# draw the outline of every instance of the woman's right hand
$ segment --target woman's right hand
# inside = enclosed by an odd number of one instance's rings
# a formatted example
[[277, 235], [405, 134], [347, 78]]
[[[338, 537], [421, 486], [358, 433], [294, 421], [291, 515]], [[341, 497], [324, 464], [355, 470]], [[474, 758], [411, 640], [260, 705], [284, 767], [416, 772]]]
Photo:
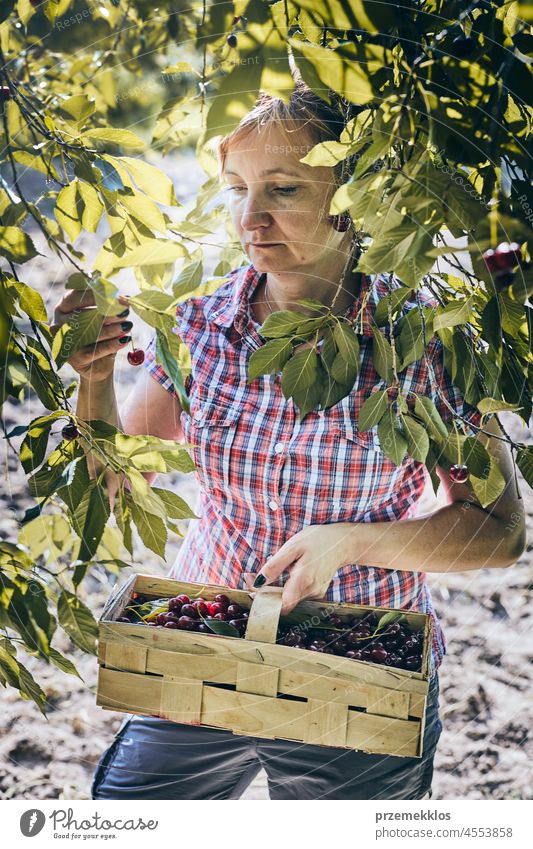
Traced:
[[[132, 322], [128, 321], [129, 307], [120, 316], [110, 316], [104, 320], [98, 338], [94, 343], [84, 346], [74, 353], [67, 361], [83, 379], [96, 383], [107, 379], [112, 375], [116, 355], [131, 339], [129, 332], [132, 326]], [[51, 331], [54, 336], [64, 322], [69, 321], [78, 311], [95, 308], [94, 293], [90, 290], [81, 291], [75, 290], [69, 290], [54, 308], [54, 322], [51, 326]], [[127, 299], [120, 295], [119, 302], [127, 305]]]

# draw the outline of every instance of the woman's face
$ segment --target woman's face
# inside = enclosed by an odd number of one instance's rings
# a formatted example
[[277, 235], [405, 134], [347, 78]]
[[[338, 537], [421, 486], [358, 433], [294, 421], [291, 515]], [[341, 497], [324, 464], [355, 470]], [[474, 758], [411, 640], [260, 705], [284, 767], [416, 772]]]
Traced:
[[315, 144], [304, 130], [287, 135], [276, 124], [268, 124], [259, 131], [253, 130], [233, 142], [228, 149], [223, 173], [228, 185], [229, 207], [234, 227], [248, 257], [259, 272], [306, 272], [316, 276], [327, 276], [344, 265], [346, 245], [350, 243], [350, 237], [345, 233], [337, 233], [327, 221], [329, 202], [335, 189], [333, 169], [328, 167], [312, 167], [299, 162]]

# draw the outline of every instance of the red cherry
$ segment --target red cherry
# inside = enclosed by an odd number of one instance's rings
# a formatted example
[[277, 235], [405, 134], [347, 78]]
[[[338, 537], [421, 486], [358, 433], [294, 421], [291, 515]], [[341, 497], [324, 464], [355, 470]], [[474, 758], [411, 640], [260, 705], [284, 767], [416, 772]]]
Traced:
[[409, 670], [420, 671], [421, 662], [419, 657], [412, 655], [407, 657], [406, 657], [404, 662], [405, 664], [405, 668]]
[[224, 605], [227, 608], [231, 603], [231, 602], [227, 595], [223, 594], [217, 594], [214, 598], [214, 602]]
[[218, 602], [210, 604], [208, 609], [209, 613], [213, 617], [220, 613], [224, 613], [225, 614], [228, 608], [224, 605]]
[[182, 605], [185, 604], [190, 604], [191, 600], [189, 596], [185, 594], [180, 594], [175, 597], [175, 600], [180, 602]]
[[173, 598], [169, 599], [168, 605], [169, 611], [174, 611], [180, 613], [183, 604], [177, 596]]
[[61, 432], [63, 439], [67, 441], [71, 441], [76, 438], [79, 434], [78, 429], [75, 424], [69, 423], [63, 427]]
[[172, 629], [180, 629], [180, 626], [178, 621], [172, 620], [168, 620], [164, 625], [165, 628]]
[[136, 349], [132, 351], [129, 351], [127, 355], [127, 359], [130, 364], [134, 366], [139, 366], [143, 363], [145, 358], [145, 354], [144, 350], [140, 349]]
[[179, 630], [196, 630], [196, 621], [190, 617], [186, 616], [180, 616], [177, 623]]
[[469, 474], [468, 467], [465, 465], [460, 466], [456, 464], [450, 468], [449, 472], [449, 476], [451, 480], [455, 483], [462, 484], [466, 482], [469, 478]]
[[487, 250], [483, 255], [483, 259], [488, 270], [496, 275], [500, 272], [505, 272], [509, 271], [521, 263], [521, 256], [520, 245], [515, 242], [511, 243], [501, 243], [495, 250], [491, 249]]
[[11, 96], [11, 91], [9, 87], [7, 86], [0, 86], [0, 103], [3, 102], [10, 100], [12, 95]]
[[213, 618], [219, 621], [227, 621], [228, 617], [227, 616], [224, 612], [217, 612], [214, 616]]
[[200, 617], [206, 617], [209, 612], [207, 604], [203, 601], [195, 600], [191, 605]]
[[184, 604], [181, 609], [181, 616], [185, 616], [194, 619], [198, 619], [198, 612], [192, 604]]
[[228, 606], [226, 613], [227, 612], [228, 617], [233, 618], [239, 618], [242, 614], [242, 608], [237, 603], [233, 603]]
[[352, 659], [362, 660], [364, 659], [362, 650], [350, 650], [345, 653], [345, 657]]

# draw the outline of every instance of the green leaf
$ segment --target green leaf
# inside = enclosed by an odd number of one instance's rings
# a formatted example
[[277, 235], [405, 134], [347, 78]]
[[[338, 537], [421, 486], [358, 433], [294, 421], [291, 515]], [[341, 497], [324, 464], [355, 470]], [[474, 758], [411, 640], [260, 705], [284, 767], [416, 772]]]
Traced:
[[292, 311], [278, 311], [268, 316], [264, 323], [260, 327], [259, 331], [261, 335], [266, 338], [279, 338], [297, 334], [301, 331], [306, 332], [308, 327], [315, 328], [321, 323], [322, 319], [310, 319], [301, 313]]
[[388, 403], [387, 389], [383, 389], [372, 393], [364, 402], [360, 410], [358, 422], [358, 430], [365, 431], [377, 425], [387, 411]]
[[523, 408], [518, 405], [509, 403], [505, 401], [492, 398], [483, 398], [478, 402], [477, 407], [480, 412], [485, 415], [491, 413], [495, 413], [507, 411], [517, 411]]
[[312, 347], [296, 353], [285, 365], [282, 372], [281, 382], [281, 386], [284, 397], [288, 398], [306, 391], [314, 382], [316, 378], [318, 367], [318, 363], [315, 350]]
[[0, 226], [0, 256], [3, 256], [10, 261], [17, 264], [21, 264], [35, 257], [37, 252], [31, 239], [22, 229], [12, 226], [8, 226], [4, 227]]
[[280, 372], [290, 357], [292, 350], [292, 343], [290, 339], [279, 338], [269, 341], [261, 347], [253, 352], [250, 358], [248, 366], [248, 382], [250, 382], [260, 375]]
[[19, 692], [23, 698], [33, 701], [37, 706], [43, 715], [45, 715], [46, 696], [40, 686], [35, 680], [27, 668], [17, 661], [19, 669]]
[[182, 498], [173, 491], [153, 486], [152, 490], [161, 500], [165, 505], [168, 514], [170, 518], [178, 520], [190, 519], [197, 519], [199, 518]]
[[[186, 347], [182, 341], [173, 333], [169, 344], [169, 339], [161, 330], [156, 330], [156, 362], [163, 366], [166, 373], [170, 378], [179, 397], [181, 407], [188, 413], [190, 409], [189, 400], [185, 390], [184, 379], [182, 371], [183, 363], [178, 360], [183, 349], [188, 354]], [[171, 344], [177, 349], [177, 354], [171, 348]]]
[[403, 614], [397, 611], [389, 611], [389, 612], [381, 616], [376, 627], [376, 631], [380, 631], [389, 625], [399, 621], [405, 618]]
[[80, 213], [77, 202], [78, 192], [77, 194], [78, 181], [76, 180], [61, 190], [57, 198], [54, 213], [57, 223], [64, 229], [71, 241], [75, 241], [82, 228]]
[[391, 405], [383, 416], [378, 425], [378, 436], [381, 449], [386, 457], [396, 464], [396, 466], [400, 466], [407, 452], [407, 443], [400, 431], [396, 414]]
[[330, 140], [315, 145], [299, 162], [315, 167], [319, 166], [326, 167], [333, 166], [347, 158], [350, 152], [351, 146], [338, 141]]
[[421, 463], [425, 463], [429, 448], [429, 437], [424, 427], [412, 417], [408, 415], [404, 415], [402, 419], [403, 421], [408, 453], [413, 459]]
[[98, 626], [91, 612], [78, 597], [64, 589], [58, 598], [57, 607], [58, 617], [60, 625], [75, 644], [85, 652], [96, 654], [96, 640], [98, 632]]
[[[334, 329], [334, 337], [340, 356], [345, 362], [354, 367], [356, 373], [359, 371], [359, 365], [360, 351], [358, 338], [352, 328], [343, 323], [337, 323]], [[334, 379], [338, 379], [334, 374]]]
[[501, 494], [505, 488], [505, 480], [494, 458], [489, 455], [490, 465], [490, 472], [486, 478], [480, 478], [471, 473], [469, 479], [469, 481], [482, 507], [484, 508], [493, 503]]
[[201, 257], [189, 263], [185, 264], [177, 279], [172, 286], [173, 295], [176, 300], [180, 300], [196, 289], [202, 281], [203, 273], [203, 262]]
[[73, 675], [79, 678], [83, 681], [84, 680], [77, 670], [73, 663], [67, 658], [54, 648], [50, 646], [48, 652], [48, 659], [59, 669], [67, 674]]
[[145, 267], [176, 262], [177, 259], [186, 255], [186, 251], [184, 247], [180, 242], [153, 238], [146, 239], [142, 244], [120, 257], [115, 257], [114, 262], [114, 269], [133, 267]]
[[81, 139], [89, 141], [95, 140], [109, 143], [120, 147], [127, 150], [143, 150], [146, 143], [132, 132], [128, 130], [107, 127], [105, 128], [91, 128], [80, 135]]
[[43, 417], [31, 421], [27, 435], [21, 444], [20, 451], [20, 461], [26, 474], [33, 472], [40, 466], [45, 456], [50, 432], [53, 422], [53, 418]]
[[478, 438], [472, 437], [467, 437], [464, 441], [462, 446], [463, 456], [463, 461], [467, 466], [471, 474], [481, 479], [485, 479], [489, 476], [491, 459], [489, 454]]
[[140, 537], [145, 546], [165, 560], [165, 553], [167, 538], [168, 534], [164, 522], [159, 516], [152, 514], [145, 510], [137, 503], [133, 499], [129, 502], [133, 520], [137, 528]]
[[233, 637], [240, 637], [240, 634], [239, 630], [228, 622], [214, 619], [208, 619], [201, 617], [203, 622], [214, 634]]
[[443, 307], [437, 307], [436, 313], [434, 318], [433, 327], [434, 332], [443, 328], [449, 328], [458, 325], [466, 324], [470, 320], [474, 301], [473, 295], [465, 300], [461, 300], [452, 302]]
[[76, 532], [82, 541], [77, 558], [83, 561], [90, 561], [95, 555], [110, 514], [110, 508], [108, 494], [104, 487], [98, 485], [97, 480], [92, 480], [77, 506], [73, 516], [73, 524]]
[[342, 384], [350, 384], [353, 386], [357, 377], [358, 371], [358, 365], [347, 362], [339, 352], [333, 362], [329, 373], [336, 382]]
[[108, 160], [111, 164], [116, 161], [124, 165], [130, 175], [133, 179], [136, 185], [150, 197], [158, 203], [169, 206], [178, 206], [176, 198], [173, 184], [170, 178], [158, 168], [146, 162], [142, 159], [127, 157], [118, 157], [116, 160], [106, 155], [103, 158]]
[[58, 368], [61, 368], [70, 357], [83, 347], [95, 343], [100, 333], [105, 315], [97, 309], [89, 308], [74, 314], [66, 323], [62, 324], [54, 337], [52, 347], [52, 353]]
[[131, 215], [151, 230], [154, 231], [165, 232], [166, 228], [166, 224], [164, 216], [155, 203], [148, 196], [138, 193], [130, 195], [121, 194], [118, 199], [120, 203], [126, 210]]
[[529, 486], [533, 488], [533, 446], [521, 446], [517, 452], [516, 460], [517, 465]]
[[448, 431], [432, 399], [424, 396], [417, 395], [415, 399], [415, 413], [422, 421], [432, 438], [438, 442], [448, 437]]
[[[411, 290], [407, 287], [401, 287], [392, 291], [390, 295], [391, 313], [393, 320], [401, 308], [410, 295]], [[389, 296], [385, 296], [380, 299], [376, 307], [374, 314], [374, 320], [378, 326], [385, 326], [388, 322], [388, 314]]]
[[79, 181], [77, 185], [78, 194], [81, 198], [83, 202], [83, 210], [81, 214], [81, 224], [83, 228], [90, 232], [95, 233], [104, 210], [104, 206], [95, 188], [90, 184]]
[[384, 379], [387, 383], [391, 383], [394, 377], [393, 372], [393, 361], [392, 348], [390, 343], [377, 328], [372, 327], [372, 331], [374, 342], [372, 357], [374, 367], [380, 377]]

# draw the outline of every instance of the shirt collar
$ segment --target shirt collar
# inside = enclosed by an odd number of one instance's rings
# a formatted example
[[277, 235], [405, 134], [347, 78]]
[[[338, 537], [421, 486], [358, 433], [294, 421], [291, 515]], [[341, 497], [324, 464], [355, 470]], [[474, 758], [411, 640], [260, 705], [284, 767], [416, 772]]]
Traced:
[[[220, 327], [230, 328], [233, 324], [241, 333], [246, 326], [248, 319], [248, 304], [254, 292], [261, 282], [263, 277], [263, 273], [258, 272], [252, 264], [237, 269], [233, 274], [231, 289], [228, 295], [224, 297], [222, 305], [218, 303], [207, 315], [208, 320]], [[372, 329], [376, 304], [374, 289], [374, 281], [371, 276], [363, 274], [360, 292], [344, 315], [351, 321], [360, 313], [358, 320], [354, 326], [355, 332], [360, 335], [372, 337]]]

